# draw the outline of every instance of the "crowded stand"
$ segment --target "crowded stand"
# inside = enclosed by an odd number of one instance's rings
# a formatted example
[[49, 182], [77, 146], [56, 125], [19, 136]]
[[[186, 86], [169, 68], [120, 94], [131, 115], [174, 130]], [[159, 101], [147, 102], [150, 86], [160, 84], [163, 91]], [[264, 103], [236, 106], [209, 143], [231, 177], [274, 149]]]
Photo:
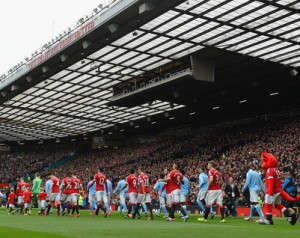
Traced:
[[60, 151], [56, 152], [44, 151], [42, 152], [17, 152], [13, 153], [5, 152], [0, 152], [0, 183], [9, 183], [15, 181], [18, 177], [23, 177], [28, 180], [28, 176], [35, 172], [39, 171], [44, 168], [58, 161], [69, 154], [70, 154], [70, 151]]
[[[159, 139], [155, 142], [145, 144], [114, 149], [110, 149], [88, 152], [54, 170], [58, 173], [59, 177], [63, 177], [65, 171], [71, 170], [80, 177], [85, 185], [97, 171], [97, 167], [105, 168], [105, 174], [112, 181], [114, 185], [123, 177], [128, 176], [130, 168], [137, 168], [142, 165], [148, 174], [152, 185], [161, 176], [163, 168], [167, 168], [171, 167], [173, 163], [177, 163], [185, 172], [187, 177], [193, 181], [198, 177], [198, 168], [204, 164], [211, 160], [215, 160], [217, 164], [216, 166], [221, 172], [224, 181], [228, 182], [229, 178], [233, 178], [235, 184], [237, 184], [240, 196], [238, 199], [239, 205], [247, 205], [247, 201], [242, 194], [242, 188], [245, 183], [246, 175], [245, 166], [249, 165], [261, 175], [264, 177], [264, 172], [260, 166], [260, 154], [265, 151], [272, 153], [276, 156], [279, 162], [279, 166], [282, 171], [291, 170], [295, 178], [300, 172], [299, 168], [300, 158], [300, 120], [284, 119], [270, 123], [270, 121], [266, 122], [248, 123], [241, 125], [221, 126], [200, 131], [195, 131], [194, 135], [182, 136], [176, 138], [172, 137]], [[198, 186], [197, 182], [191, 182], [190, 203], [195, 204], [198, 191]]]

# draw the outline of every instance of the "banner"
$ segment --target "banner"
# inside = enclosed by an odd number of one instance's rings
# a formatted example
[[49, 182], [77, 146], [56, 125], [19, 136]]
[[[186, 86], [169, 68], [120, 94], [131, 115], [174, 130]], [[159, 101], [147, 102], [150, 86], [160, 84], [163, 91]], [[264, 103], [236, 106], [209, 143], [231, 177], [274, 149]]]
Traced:
[[10, 185], [11, 184], [0, 184], [0, 189], [4, 187], [8, 187], [9, 189]]
[[79, 39], [94, 29], [95, 25], [95, 24], [94, 20], [92, 20], [74, 32], [69, 34], [68, 36], [64, 38], [58, 43], [53, 46], [36, 58], [29, 63], [29, 68], [30, 70], [35, 67], [39, 65], [48, 59], [55, 55], [63, 49]]

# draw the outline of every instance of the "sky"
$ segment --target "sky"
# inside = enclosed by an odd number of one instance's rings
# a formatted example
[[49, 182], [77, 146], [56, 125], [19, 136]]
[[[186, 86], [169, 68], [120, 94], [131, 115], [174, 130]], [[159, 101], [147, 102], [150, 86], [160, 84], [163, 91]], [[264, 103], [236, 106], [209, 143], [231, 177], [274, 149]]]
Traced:
[[0, 63], [0, 75], [7, 72], [11, 68], [22, 61], [32, 53], [70, 26], [73, 26], [83, 15], [90, 15], [94, 8], [101, 4], [107, 3], [110, 0], [53, 0], [49, 1], [41, 0], [9, 0], [9, 1], [0, 1]]

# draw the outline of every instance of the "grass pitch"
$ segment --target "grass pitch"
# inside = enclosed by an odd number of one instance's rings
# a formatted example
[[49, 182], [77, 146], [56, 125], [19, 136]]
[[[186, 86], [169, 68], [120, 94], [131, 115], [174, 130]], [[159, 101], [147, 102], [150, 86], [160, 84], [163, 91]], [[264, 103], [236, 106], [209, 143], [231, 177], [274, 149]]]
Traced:
[[124, 216], [119, 216], [115, 213], [105, 219], [100, 214], [98, 218], [88, 215], [88, 211], [81, 211], [81, 218], [71, 217], [58, 217], [53, 214], [41, 217], [36, 215], [27, 216], [19, 215], [8, 215], [6, 211], [2, 209], [0, 212], [0, 238], [27, 237], [33, 238], [36, 237], [100, 237], [149, 237], [154, 238], [158, 237], [169, 238], [182, 238], [186, 237], [190, 238], [197, 237], [232, 238], [264, 237], [271, 238], [296, 237], [300, 237], [300, 220], [295, 226], [291, 226], [284, 218], [279, 218], [274, 220], [275, 226], [263, 226], [253, 222], [246, 222], [242, 217], [238, 218], [227, 218], [225, 224], [220, 224], [220, 217], [216, 216], [214, 220], [210, 220], [206, 223], [199, 223], [196, 219], [200, 216], [191, 215], [189, 220], [185, 223], [178, 217], [175, 222], [168, 222], [161, 218], [155, 216], [155, 220], [149, 221], [144, 217], [139, 220], [125, 219]]

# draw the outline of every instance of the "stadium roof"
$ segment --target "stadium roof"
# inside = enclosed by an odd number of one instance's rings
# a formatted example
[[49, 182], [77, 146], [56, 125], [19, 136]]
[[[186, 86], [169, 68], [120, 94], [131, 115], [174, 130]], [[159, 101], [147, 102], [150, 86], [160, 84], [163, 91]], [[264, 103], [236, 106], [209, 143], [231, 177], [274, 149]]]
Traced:
[[[131, 108], [106, 106], [112, 96], [113, 92], [112, 86], [144, 74], [161, 66], [209, 47], [213, 47], [242, 54], [296, 68], [300, 65], [300, 1], [283, 0], [279, 1], [205, 0], [171, 1], [164, 0], [156, 1], [146, 1], [154, 4], [147, 5], [149, 11], [141, 12], [141, 1], [125, 0], [117, 2], [98, 19], [92, 20], [92, 27], [73, 43], [39, 60], [33, 59], [19, 72], [3, 80], [0, 84], [0, 92], [5, 92], [0, 102], [0, 140], [6, 141], [46, 139], [83, 134], [116, 125], [126, 123], [151, 116], [185, 107], [185, 104], [176, 104], [171, 109], [168, 101], [155, 101], [152, 105], [146, 104]], [[113, 33], [106, 28], [111, 24], [116, 24]], [[91, 20], [85, 24], [91, 26]]]

